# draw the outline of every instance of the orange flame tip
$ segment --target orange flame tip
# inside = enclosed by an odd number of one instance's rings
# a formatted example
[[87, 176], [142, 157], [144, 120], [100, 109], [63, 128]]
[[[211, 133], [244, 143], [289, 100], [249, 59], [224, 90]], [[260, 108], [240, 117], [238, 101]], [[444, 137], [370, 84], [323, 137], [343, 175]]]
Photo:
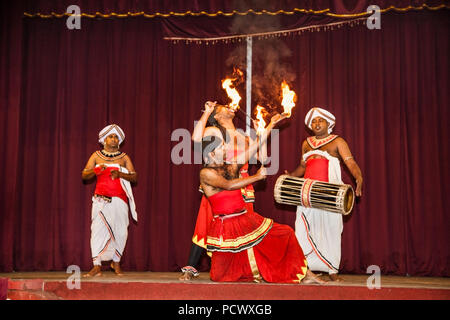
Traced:
[[222, 86], [226, 91], [228, 96], [232, 101], [229, 105], [229, 106], [233, 111], [237, 111], [238, 108], [239, 110], [239, 103], [241, 99], [241, 98], [237, 90], [233, 87], [232, 87], [234, 79], [228, 78], [223, 80], [222, 81]]
[[292, 110], [295, 106], [295, 102], [294, 101], [296, 97], [296, 95], [294, 91], [290, 90], [289, 86], [284, 80], [281, 85], [282, 93], [282, 99], [281, 106], [282, 104], [284, 110], [283, 113], [284, 115], [285, 113], [288, 118], [291, 116]]

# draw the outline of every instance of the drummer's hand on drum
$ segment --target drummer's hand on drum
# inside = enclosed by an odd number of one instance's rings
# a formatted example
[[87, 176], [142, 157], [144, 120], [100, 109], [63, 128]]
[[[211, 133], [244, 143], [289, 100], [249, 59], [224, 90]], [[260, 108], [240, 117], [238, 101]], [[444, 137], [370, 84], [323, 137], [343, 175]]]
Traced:
[[262, 165], [258, 171], [257, 170], [256, 176], [260, 177], [261, 179], [265, 179], [267, 175], [267, 169], [263, 166]]

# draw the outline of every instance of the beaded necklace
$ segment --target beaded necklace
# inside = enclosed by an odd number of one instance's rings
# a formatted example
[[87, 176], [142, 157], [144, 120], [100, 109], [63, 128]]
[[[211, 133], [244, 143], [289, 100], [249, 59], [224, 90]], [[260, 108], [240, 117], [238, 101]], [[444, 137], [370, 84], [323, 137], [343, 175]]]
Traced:
[[123, 152], [119, 151], [113, 152], [109, 152], [103, 149], [104, 150], [97, 151], [97, 155], [104, 160], [109, 161], [114, 161], [119, 159], [125, 156], [126, 154]]

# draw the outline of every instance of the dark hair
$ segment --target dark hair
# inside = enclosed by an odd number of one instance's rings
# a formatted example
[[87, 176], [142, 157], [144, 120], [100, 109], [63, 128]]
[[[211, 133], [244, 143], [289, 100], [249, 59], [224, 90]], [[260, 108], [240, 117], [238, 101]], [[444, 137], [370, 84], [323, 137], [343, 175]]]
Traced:
[[225, 141], [229, 141], [229, 136], [225, 128], [223, 128], [215, 118], [215, 116], [217, 113], [217, 108], [220, 107], [224, 107], [221, 105], [216, 105], [213, 111], [210, 115], [207, 121], [210, 126], [212, 126], [217, 127], [220, 131], [222, 135], [222, 139]]
[[219, 146], [223, 143], [223, 140], [220, 138], [216, 136], [210, 135], [211, 136], [206, 136], [202, 138], [202, 159], [204, 162], [204, 156], [208, 156], [209, 153], [212, 152]]
[[219, 126], [219, 124], [217, 120], [216, 121], [215, 116], [217, 113], [217, 106], [215, 106], [213, 111], [210, 115], [207, 121], [210, 126]]

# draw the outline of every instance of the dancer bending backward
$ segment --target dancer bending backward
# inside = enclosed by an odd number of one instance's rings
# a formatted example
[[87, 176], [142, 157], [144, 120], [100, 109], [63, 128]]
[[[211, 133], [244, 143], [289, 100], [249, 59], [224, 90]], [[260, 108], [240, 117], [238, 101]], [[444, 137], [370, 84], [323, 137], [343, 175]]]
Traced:
[[[225, 146], [226, 150], [226, 161], [230, 162], [247, 149], [252, 140], [241, 132], [237, 130], [233, 122], [235, 115], [234, 111], [226, 106], [219, 105], [215, 102], [207, 101], [205, 104], [205, 109], [203, 114], [194, 129], [192, 136], [194, 143], [201, 143], [204, 136], [215, 136], [226, 142]], [[203, 195], [200, 205], [193, 237], [192, 238], [193, 243], [191, 248], [187, 266], [182, 268], [182, 274], [179, 280], [191, 280], [199, 275], [197, 269], [200, 258], [206, 247], [206, 237], [208, 228], [213, 218], [211, 206], [207, 198]], [[253, 203], [255, 199], [253, 186], [250, 184], [240, 189], [243, 199], [248, 209], [253, 211]], [[248, 177], [248, 163], [245, 163], [240, 169], [240, 177]], [[203, 192], [201, 186], [199, 192]]]
[[[210, 202], [213, 214], [213, 219], [209, 228], [206, 241], [207, 251], [212, 252], [210, 276], [211, 280], [220, 282], [249, 281], [259, 282], [262, 280], [279, 283], [300, 283], [303, 279], [323, 284], [307, 267], [307, 262], [293, 230], [289, 226], [276, 223], [271, 219], [265, 218], [253, 211], [248, 209], [243, 199], [240, 189], [251, 183], [264, 179], [266, 174], [265, 168], [261, 167], [255, 175], [239, 179], [239, 170], [258, 149], [258, 143], [250, 143], [249, 152], [240, 153], [232, 163], [225, 163], [227, 150], [222, 140], [216, 136], [208, 136], [203, 139], [202, 146], [205, 166], [200, 172], [200, 183], [205, 195]], [[283, 118], [279, 115], [275, 115], [267, 128], [268, 133], [278, 121]]]

